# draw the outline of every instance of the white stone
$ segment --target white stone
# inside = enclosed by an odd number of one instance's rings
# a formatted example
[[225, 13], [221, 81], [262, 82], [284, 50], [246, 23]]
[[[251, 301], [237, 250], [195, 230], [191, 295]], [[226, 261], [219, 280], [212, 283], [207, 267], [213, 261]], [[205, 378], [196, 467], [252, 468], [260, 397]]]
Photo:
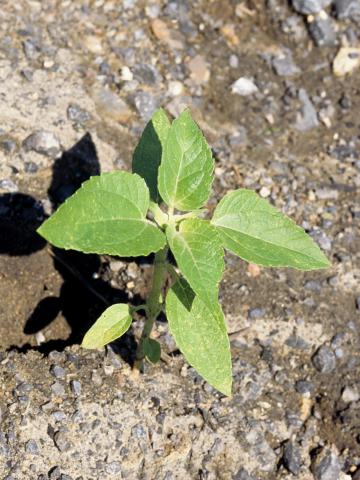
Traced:
[[231, 91], [233, 94], [237, 94], [243, 96], [248, 96], [257, 92], [258, 91], [258, 87], [257, 87], [252, 79], [245, 77], [241, 77], [231, 85]]

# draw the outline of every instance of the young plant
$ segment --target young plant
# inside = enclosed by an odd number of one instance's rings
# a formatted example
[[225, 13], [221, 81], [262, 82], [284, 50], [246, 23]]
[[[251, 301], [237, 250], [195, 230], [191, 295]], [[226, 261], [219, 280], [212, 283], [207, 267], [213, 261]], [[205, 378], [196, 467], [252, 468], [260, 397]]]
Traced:
[[[171, 332], [179, 349], [189, 363], [214, 387], [226, 395], [231, 395], [232, 380], [230, 347], [224, 316], [218, 301], [218, 291], [224, 268], [224, 248], [247, 261], [269, 267], [292, 267], [303, 271], [328, 267], [330, 263], [311, 238], [298, 226], [251, 190], [241, 189], [226, 194], [216, 207], [211, 221], [202, 218], [213, 180], [214, 159], [203, 135], [187, 109], [171, 123], [161, 108], [155, 113], [145, 129], [133, 157], [133, 173], [118, 171], [92, 177], [49, 218], [43, 223], [38, 232], [55, 246], [89, 253], [106, 254], [125, 257], [155, 254], [152, 288], [145, 305], [136, 308], [123, 304], [115, 304], [107, 309], [85, 335], [82, 345], [86, 348], [99, 348], [123, 335], [131, 325], [134, 312], [142, 308], [147, 316], [137, 350], [135, 365], [141, 369], [144, 358], [153, 363], [160, 359], [160, 344], [150, 336], [153, 326], [161, 311], [165, 311]], [[165, 280], [169, 273], [173, 282], [166, 295], [164, 291]], [[168, 261], [169, 249], [177, 263], [177, 270]]]

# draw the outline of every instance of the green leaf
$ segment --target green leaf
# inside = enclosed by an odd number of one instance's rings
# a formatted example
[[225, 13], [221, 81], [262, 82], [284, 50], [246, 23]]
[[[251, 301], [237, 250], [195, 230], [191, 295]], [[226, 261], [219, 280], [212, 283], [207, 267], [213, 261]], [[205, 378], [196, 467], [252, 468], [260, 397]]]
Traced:
[[224, 266], [224, 252], [221, 244], [221, 240], [215, 228], [208, 221], [195, 218], [191, 219], [186, 219], [181, 221], [178, 232], [174, 225], [169, 225], [166, 230], [166, 234], [169, 245], [179, 267], [182, 273], [194, 291], [210, 308], [213, 303], [217, 302], [218, 292], [218, 285], [222, 277]]
[[158, 169], [161, 162], [162, 154], [164, 146], [170, 127], [170, 122], [164, 110], [159, 108], [154, 114], [146, 126], [139, 142], [135, 150], [133, 158], [132, 167], [133, 172], [139, 174], [145, 181], [149, 189], [151, 199], [159, 203], [160, 200], [157, 185]]
[[178, 347], [186, 359], [207, 382], [225, 395], [231, 395], [232, 376], [230, 346], [223, 314], [219, 305], [215, 304], [212, 311], [206, 305], [191, 289], [185, 280], [181, 278], [169, 291], [166, 301], [166, 312], [170, 330]]
[[226, 195], [216, 207], [212, 221], [220, 233], [222, 237], [224, 247], [249, 262], [265, 266], [291, 267], [303, 270], [309, 270], [329, 267], [330, 263], [314, 241], [298, 226], [290, 219], [284, 215], [253, 191], [245, 189], [240, 189]]
[[158, 177], [158, 186], [160, 194], [164, 201], [171, 207], [175, 207], [179, 210], [186, 211], [194, 210], [204, 205], [208, 199], [213, 178], [214, 162], [211, 151], [205, 139], [200, 130], [192, 118], [189, 110], [185, 110], [171, 125], [165, 144]]
[[89, 349], [98, 349], [122, 336], [129, 328], [132, 322], [132, 319], [129, 313], [129, 308], [127, 304], [114, 304], [105, 310], [92, 327], [88, 331], [84, 337], [82, 344], [82, 347]]
[[143, 348], [145, 356], [145, 357], [149, 362], [154, 364], [158, 362], [160, 360], [161, 356], [161, 348], [159, 342], [155, 340], [150, 338], [146, 338], [143, 343]]
[[166, 241], [165, 236], [157, 226], [145, 218], [149, 205], [149, 192], [143, 179], [137, 175], [122, 171], [110, 173], [105, 173], [100, 176], [96, 176], [85, 182], [77, 192], [73, 195], [47, 220], [42, 224], [37, 232], [54, 245], [61, 248], [78, 250], [88, 253], [108, 254], [122, 256], [134, 256], [145, 255], [157, 251], [163, 247]]

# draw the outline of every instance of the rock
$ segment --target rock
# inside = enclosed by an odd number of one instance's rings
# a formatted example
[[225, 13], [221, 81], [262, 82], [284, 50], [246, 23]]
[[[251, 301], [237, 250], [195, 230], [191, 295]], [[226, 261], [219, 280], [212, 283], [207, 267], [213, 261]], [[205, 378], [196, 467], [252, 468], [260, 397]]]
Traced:
[[261, 308], [253, 308], [251, 309], [250, 309], [248, 314], [250, 319], [259, 319], [264, 317], [265, 313], [265, 309]]
[[296, 123], [294, 125], [296, 129], [302, 132], [306, 131], [313, 128], [318, 127], [319, 123], [316, 110], [307, 93], [305, 89], [299, 89], [298, 97], [302, 104], [301, 111], [297, 115]]
[[210, 78], [210, 70], [207, 62], [204, 56], [200, 55], [197, 55], [189, 61], [188, 66], [190, 73], [190, 77], [193, 82], [197, 85], [201, 85], [207, 83]]
[[4, 180], [0, 180], [0, 190], [4, 190], [11, 193], [14, 193], [18, 191], [18, 187], [12, 180], [8, 179], [2, 179]]
[[79, 106], [76, 104], [70, 104], [67, 109], [67, 116], [70, 121], [78, 123], [84, 123], [91, 119], [91, 117], [90, 113], [83, 109]]
[[336, 34], [333, 21], [325, 12], [321, 12], [324, 14], [320, 14], [313, 19], [308, 25], [309, 33], [316, 45], [320, 47], [325, 46], [333, 46], [336, 42]]
[[32, 60], [36, 59], [39, 55], [39, 51], [35, 43], [32, 39], [28, 39], [23, 42], [23, 47], [25, 55], [28, 60]]
[[35, 455], [39, 454], [39, 450], [36, 441], [31, 439], [31, 440], [28, 441], [25, 446], [25, 451], [30, 454]]
[[359, 389], [355, 386], [351, 387], [350, 386], [346, 386], [342, 391], [341, 400], [347, 403], [356, 402], [360, 399]]
[[162, 77], [158, 71], [153, 65], [149, 64], [136, 64], [133, 69], [133, 74], [135, 78], [141, 82], [149, 85], [153, 85], [158, 84], [162, 81]]
[[333, 452], [323, 450], [318, 455], [313, 463], [312, 468], [314, 475], [315, 480], [339, 480], [341, 471], [339, 459], [337, 455]]
[[48, 478], [51, 480], [59, 480], [61, 475], [61, 471], [59, 466], [55, 466], [49, 471]]
[[298, 446], [293, 442], [289, 440], [285, 443], [284, 448], [282, 460], [284, 465], [286, 469], [294, 475], [298, 475], [300, 473], [301, 463], [301, 459], [300, 450]]
[[314, 366], [319, 372], [324, 373], [329, 373], [333, 372], [336, 368], [336, 358], [334, 352], [326, 345], [322, 345], [315, 353], [312, 358], [312, 362]]
[[333, 71], [335, 75], [340, 77], [352, 73], [360, 64], [360, 48], [350, 47], [341, 47], [334, 60], [333, 65]]
[[108, 475], [113, 475], [117, 474], [121, 472], [121, 466], [119, 462], [115, 461], [106, 464], [105, 469], [106, 473], [110, 474]]
[[81, 393], [81, 382], [76, 380], [72, 380], [70, 383], [70, 388], [74, 395], [78, 397]]
[[271, 64], [277, 75], [287, 77], [293, 76], [302, 72], [293, 61], [292, 54], [291, 50], [287, 49], [282, 49], [281, 53], [276, 55], [271, 58]]
[[97, 370], [94, 370], [91, 377], [93, 383], [98, 387], [102, 385], [103, 381], [103, 380], [100, 374]]
[[262, 198], [267, 198], [271, 195], [271, 191], [268, 187], [264, 186], [260, 189], [259, 194]]
[[360, 4], [359, 0], [335, 0], [334, 3], [335, 12], [338, 19], [343, 19], [356, 17], [360, 16]]
[[245, 145], [247, 144], [248, 138], [247, 134], [247, 130], [244, 126], [240, 125], [238, 126], [237, 127], [237, 131], [229, 137], [229, 142], [231, 146], [231, 147], [235, 147]]
[[101, 89], [94, 92], [94, 98], [98, 112], [103, 116], [105, 120], [110, 119], [123, 123], [128, 121], [132, 115], [132, 111], [131, 110], [124, 100], [119, 97], [116, 94], [109, 90]]
[[314, 389], [315, 388], [313, 383], [309, 381], [305, 380], [300, 380], [296, 382], [295, 387], [296, 391], [301, 394], [310, 394]]
[[310, 14], [318, 13], [325, 8], [330, 5], [332, 0], [292, 0], [292, 5], [295, 11], [299, 13], [307, 15]]
[[64, 369], [61, 367], [57, 365], [52, 365], [50, 368], [50, 373], [56, 378], [64, 378], [66, 373]]
[[332, 247], [332, 242], [330, 238], [322, 231], [319, 229], [312, 231], [310, 234], [313, 239], [318, 243], [323, 250], [330, 251]]
[[94, 35], [86, 35], [84, 39], [84, 44], [87, 49], [92, 53], [97, 54], [101, 54], [103, 49], [102, 44], [100, 38]]
[[241, 467], [238, 472], [237, 472], [233, 478], [233, 480], [255, 480], [253, 476], [251, 476], [245, 468]]
[[181, 50], [185, 47], [180, 37], [176, 33], [169, 29], [166, 23], [158, 18], [155, 18], [151, 23], [151, 27], [154, 34], [160, 41], [168, 45], [172, 49], [177, 50]]
[[257, 87], [252, 79], [245, 77], [240, 77], [239, 79], [234, 82], [231, 86], [231, 93], [243, 96], [248, 96], [258, 92], [258, 87]]
[[34, 151], [38, 153], [51, 157], [56, 157], [60, 152], [60, 145], [59, 141], [55, 135], [51, 132], [43, 130], [39, 130], [26, 138], [23, 143], [23, 146], [26, 151]]
[[239, 64], [239, 60], [237, 55], [233, 54], [231, 54], [229, 58], [229, 63], [230, 67], [235, 69], [238, 68]]
[[60, 383], [58, 382], [56, 382], [51, 385], [51, 389], [54, 395], [61, 396], [62, 396], [65, 394], [65, 390], [64, 386]]
[[150, 119], [158, 107], [158, 102], [153, 95], [148, 92], [144, 91], [140, 91], [135, 94], [134, 99], [135, 106], [139, 113], [142, 118], [146, 121]]
[[172, 97], [174, 97], [182, 94], [184, 90], [184, 87], [182, 83], [178, 81], [170, 81], [168, 87], [168, 94]]
[[70, 450], [71, 449], [71, 445], [67, 438], [66, 433], [62, 431], [56, 431], [54, 435], [54, 443], [60, 452], [66, 452]]

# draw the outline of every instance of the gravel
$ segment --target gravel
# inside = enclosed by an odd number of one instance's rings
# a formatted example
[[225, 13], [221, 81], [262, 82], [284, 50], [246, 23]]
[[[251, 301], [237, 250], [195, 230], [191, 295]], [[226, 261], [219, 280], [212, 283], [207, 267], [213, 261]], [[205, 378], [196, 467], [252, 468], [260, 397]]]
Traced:
[[324, 373], [329, 373], [333, 372], [336, 368], [336, 358], [334, 352], [326, 345], [322, 345], [316, 352], [312, 358], [312, 362], [314, 366], [319, 372]]
[[297, 114], [297, 118], [295, 126], [296, 129], [302, 132], [309, 130], [318, 126], [319, 123], [316, 110], [307, 93], [305, 89], [300, 89], [298, 93], [298, 97], [302, 105], [300, 112]]
[[333, 452], [322, 450], [316, 458], [314, 463], [313, 470], [315, 480], [339, 480], [341, 470], [339, 460], [337, 455]]
[[330, 17], [326, 16], [319, 16], [314, 19], [308, 26], [309, 32], [311, 37], [317, 46], [321, 47], [326, 46], [333, 46], [337, 43], [337, 39], [335, 30], [334, 23]]
[[325, 8], [330, 5], [332, 0], [292, 0], [292, 4], [294, 9], [299, 13], [306, 15], [311, 14], [318, 13]]
[[240, 77], [239, 79], [234, 82], [231, 86], [231, 92], [238, 95], [243, 96], [248, 96], [258, 92], [258, 88], [252, 79], [251, 79], [244, 77]]
[[284, 465], [286, 469], [294, 475], [299, 475], [301, 466], [301, 456], [299, 447], [295, 443], [291, 441], [287, 441], [284, 446], [283, 458], [282, 459]]
[[34, 151], [40, 154], [46, 155], [50, 157], [56, 157], [60, 152], [60, 145], [59, 141], [55, 135], [51, 132], [43, 130], [40, 130], [28, 136], [23, 142], [23, 146], [26, 151]]
[[360, 4], [358, 0], [334, 0], [334, 6], [336, 14], [336, 16], [340, 19], [345, 19], [355, 17], [359, 17], [360, 15]]

